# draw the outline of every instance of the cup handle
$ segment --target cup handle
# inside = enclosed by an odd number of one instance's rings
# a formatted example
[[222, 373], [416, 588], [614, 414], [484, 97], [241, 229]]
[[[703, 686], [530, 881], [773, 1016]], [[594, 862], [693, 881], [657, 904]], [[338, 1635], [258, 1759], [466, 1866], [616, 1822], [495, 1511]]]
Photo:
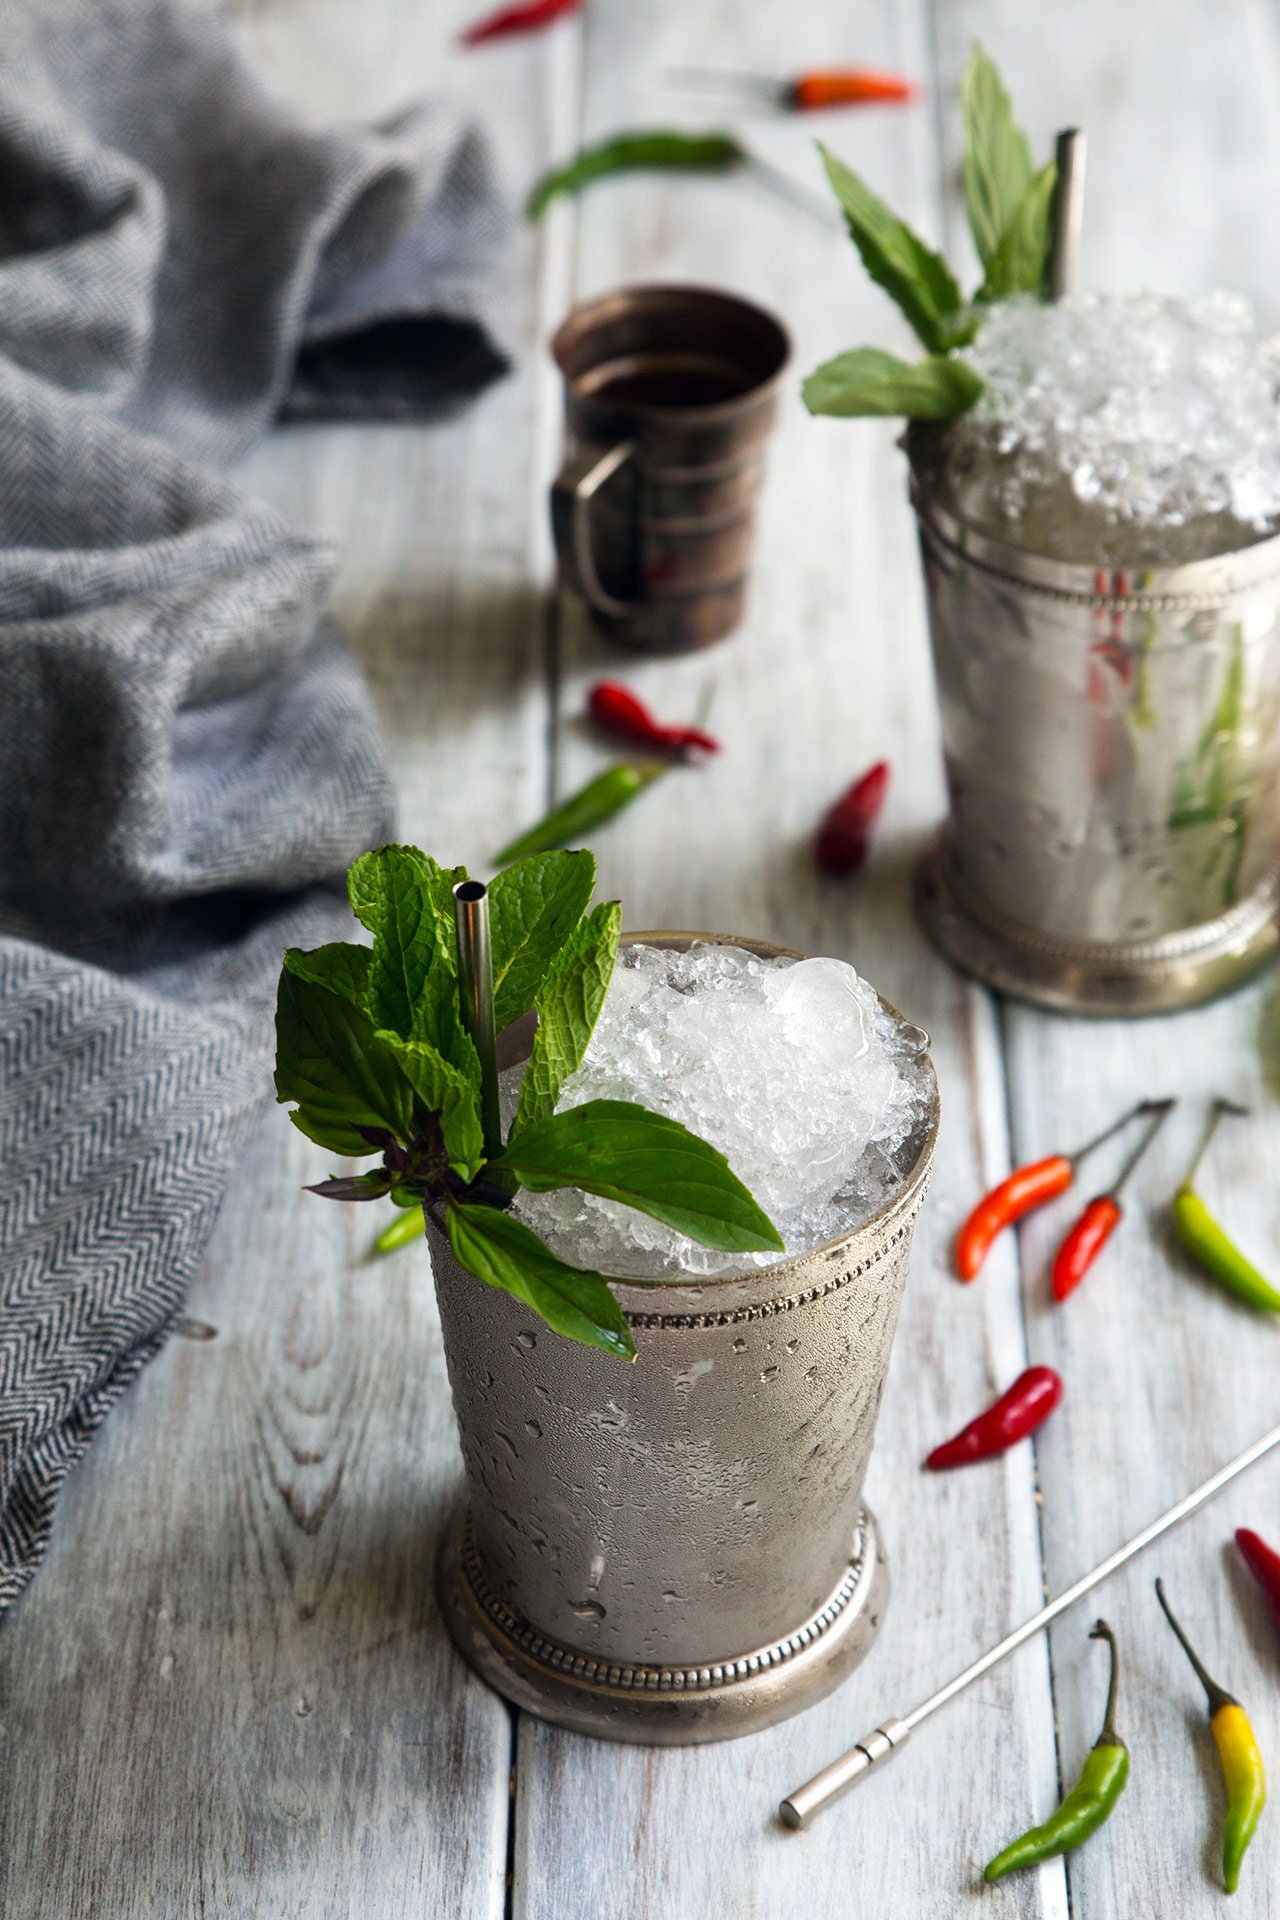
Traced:
[[592, 607], [602, 613], [617, 618], [631, 616], [641, 603], [621, 600], [608, 593], [598, 577], [592, 550], [589, 504], [603, 485], [626, 464], [637, 448], [634, 441], [622, 441], [601, 454], [590, 448], [569, 456], [551, 487], [552, 528], [556, 549], [562, 563]]

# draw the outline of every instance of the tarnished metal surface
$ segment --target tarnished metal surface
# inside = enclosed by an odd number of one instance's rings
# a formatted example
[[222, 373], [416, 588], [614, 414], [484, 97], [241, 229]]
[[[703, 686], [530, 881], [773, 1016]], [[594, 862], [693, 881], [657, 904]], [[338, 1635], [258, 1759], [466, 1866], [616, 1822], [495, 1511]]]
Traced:
[[[843, 1241], [765, 1269], [689, 1285], [614, 1283], [639, 1351], [634, 1367], [556, 1337], [516, 1301], [462, 1272], [438, 1231], [430, 1236], [450, 1379], [467, 1471], [470, 1519], [444, 1563], [445, 1609], [463, 1650], [498, 1685], [538, 1712], [611, 1737], [674, 1740], [723, 1737], [781, 1717], [836, 1682], [869, 1645], [884, 1596], [878, 1549], [860, 1503], [907, 1267], [912, 1227], [928, 1183], [937, 1110], [919, 1136], [912, 1173], [892, 1202]], [[725, 1671], [756, 1654], [755, 1666]]]
[[951, 956], [1008, 992], [1087, 1012], [1153, 1011], [1191, 1003], [1237, 983], [1275, 949], [1274, 909], [1280, 825], [1280, 539], [1176, 569], [1098, 571], [1037, 556], [966, 528], [933, 497], [917, 476], [913, 483], [943, 724], [950, 804], [944, 847], [919, 890], [926, 924]]
[[[711, 643], [733, 631], [742, 618], [766, 439], [774, 423], [778, 382], [791, 350], [782, 325], [761, 309], [726, 293], [694, 287], [627, 287], [576, 307], [556, 334], [552, 351], [565, 380], [566, 462], [552, 489], [552, 520], [563, 576], [587, 598], [597, 625], [612, 637], [647, 651], [682, 651]], [[687, 396], [678, 404], [659, 401], [664, 365], [682, 367]], [[691, 405], [700, 384], [724, 398]]]

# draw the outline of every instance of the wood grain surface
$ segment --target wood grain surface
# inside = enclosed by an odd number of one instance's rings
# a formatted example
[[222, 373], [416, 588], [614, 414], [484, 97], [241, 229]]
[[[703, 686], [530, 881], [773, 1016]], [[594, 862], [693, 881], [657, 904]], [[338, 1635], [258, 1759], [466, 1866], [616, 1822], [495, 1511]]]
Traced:
[[[1217, 1911], [1220, 1795], [1197, 1692], [1150, 1593], [1156, 1571], [1280, 1768], [1280, 1645], [1225, 1543], [1244, 1521], [1280, 1539], [1280, 1465], [1265, 1465], [1104, 1592], [1126, 1659], [1120, 1723], [1133, 1749], [1133, 1781], [1110, 1829], [1070, 1861], [982, 1889], [983, 1860], [1051, 1805], [1098, 1732], [1106, 1672], [1087, 1604], [929, 1725], [885, 1773], [800, 1837], [773, 1824], [777, 1799], [885, 1715], [905, 1710], [1275, 1419], [1279, 1333], [1211, 1289], [1170, 1248], [1163, 1208], [1212, 1092], [1249, 1100], [1256, 1118], [1221, 1139], [1205, 1187], [1264, 1265], [1280, 1266], [1280, 1023], [1270, 980], [1218, 1007], [1164, 1021], [1087, 1025], [1000, 1005], [931, 955], [908, 912], [908, 873], [943, 809], [935, 709], [905, 476], [892, 424], [813, 422], [797, 398], [800, 373], [863, 340], [904, 348], [904, 329], [841, 235], [743, 180], [647, 179], [605, 185], [524, 238], [521, 364], [464, 419], [439, 428], [312, 428], [276, 433], [243, 464], [242, 479], [338, 543], [335, 608], [371, 676], [401, 789], [403, 834], [481, 869], [502, 840], [609, 758], [580, 725], [585, 685], [619, 669], [665, 713], [691, 716], [709, 685], [726, 752], [710, 767], [675, 773], [597, 840], [604, 889], [621, 896], [628, 924], [739, 931], [850, 959], [931, 1036], [945, 1104], [937, 1173], [921, 1224], [868, 1490], [891, 1555], [895, 1593], [875, 1652], [839, 1694], [783, 1728], [723, 1747], [672, 1753], [605, 1747], [510, 1714], [451, 1653], [431, 1592], [433, 1554], [460, 1472], [428, 1270], [418, 1249], [375, 1269], [363, 1259], [371, 1210], [318, 1207], [298, 1191], [323, 1161], [275, 1115], [236, 1180], [189, 1311], [198, 1337], [175, 1340], [114, 1415], [64, 1497], [50, 1560], [0, 1636], [0, 1912], [6, 1920], [418, 1920], [687, 1920], [946, 1920], [968, 1912], [1085, 1920], [1197, 1920]], [[736, 121], [761, 156], [820, 190], [813, 137], [827, 139], [928, 236], [968, 259], [958, 188], [957, 78], [975, 33], [1002, 63], [1038, 151], [1062, 123], [1084, 122], [1091, 141], [1083, 278], [1102, 287], [1240, 288], [1280, 326], [1280, 13], [1263, 0], [1096, 0], [1054, 9], [1006, 0], [590, 1], [586, 23], [464, 56], [453, 45], [470, 0], [236, 0], [245, 37], [282, 87], [323, 115], [370, 119], [442, 83], [469, 98], [493, 131], [513, 195], [583, 139], [629, 123], [726, 121], [734, 102], [673, 88], [666, 70], [696, 63], [779, 73], [839, 58], [905, 69], [929, 87], [921, 110]], [[749, 620], [728, 646], [679, 662], [619, 660], [552, 591], [545, 488], [558, 459], [559, 399], [545, 349], [551, 327], [575, 297], [644, 278], [723, 283], [777, 310], [796, 342], [766, 488]], [[975, 1195], [1017, 1159], [1076, 1144], [1144, 1091], [1183, 1097], [1134, 1190], [1121, 1237], [1065, 1310], [1048, 1303], [1046, 1269], [1072, 1199], [1000, 1245], [971, 1289], [949, 1277], [949, 1241]], [[1012, 1378], [1031, 1357], [1063, 1370], [1068, 1400], [1037, 1443], [973, 1473], [924, 1477], [921, 1457]], [[857, 771], [884, 755], [895, 777], [874, 864], [852, 885], [819, 880], [808, 859], [815, 818]], [[1264, 1816], [1235, 1910], [1280, 1917], [1280, 1812]]]

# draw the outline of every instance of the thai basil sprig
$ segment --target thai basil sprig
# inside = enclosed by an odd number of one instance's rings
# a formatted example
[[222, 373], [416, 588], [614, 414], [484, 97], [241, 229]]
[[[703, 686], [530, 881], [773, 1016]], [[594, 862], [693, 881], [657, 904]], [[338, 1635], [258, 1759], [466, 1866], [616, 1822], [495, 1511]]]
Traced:
[[536, 1010], [537, 1024], [517, 1110], [500, 1153], [487, 1155], [481, 1129], [481, 1065], [460, 1013], [453, 890], [468, 874], [442, 867], [415, 847], [388, 846], [361, 857], [347, 875], [352, 909], [372, 937], [372, 947], [345, 943], [286, 953], [278, 992], [276, 1091], [295, 1125], [314, 1142], [346, 1157], [382, 1156], [373, 1170], [331, 1178], [311, 1189], [335, 1200], [365, 1201], [384, 1197], [429, 1212], [442, 1223], [459, 1263], [483, 1282], [512, 1292], [558, 1333], [633, 1360], [630, 1331], [603, 1275], [562, 1262], [508, 1209], [516, 1191], [574, 1187], [627, 1204], [713, 1248], [728, 1251], [783, 1250], [779, 1234], [717, 1150], [675, 1122], [630, 1102], [597, 1100], [556, 1113], [559, 1090], [583, 1059], [612, 974], [621, 925], [616, 901], [588, 908], [596, 878], [590, 852], [543, 852], [501, 872], [489, 889], [497, 1028]]
[[983, 390], [982, 376], [956, 353], [976, 336], [986, 304], [1017, 294], [1043, 294], [1051, 239], [1050, 216], [1057, 169], [1052, 161], [1037, 171], [998, 70], [976, 42], [962, 80], [965, 197], [970, 227], [984, 275], [971, 300], [966, 300], [951, 267], [825, 146], [821, 150], [826, 170], [868, 274], [897, 303], [928, 355], [913, 365], [881, 350], [865, 346], [840, 355], [817, 369], [804, 384], [804, 400], [813, 413], [846, 416], [886, 415], [936, 421], [953, 419], [971, 408]]

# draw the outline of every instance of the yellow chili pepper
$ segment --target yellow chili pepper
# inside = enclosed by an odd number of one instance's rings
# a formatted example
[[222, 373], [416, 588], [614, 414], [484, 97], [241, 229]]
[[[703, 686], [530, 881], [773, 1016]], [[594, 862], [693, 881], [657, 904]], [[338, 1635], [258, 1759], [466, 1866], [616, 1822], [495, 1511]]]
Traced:
[[1224, 1887], [1230, 1893], [1237, 1890], [1242, 1860], [1257, 1828], [1266, 1797], [1265, 1773], [1261, 1754], [1249, 1720], [1239, 1703], [1209, 1676], [1168, 1604], [1161, 1580], [1156, 1579], [1156, 1592], [1161, 1606], [1207, 1695], [1211, 1728], [1227, 1794], [1227, 1809], [1224, 1827], [1223, 1867]]
[[1257, 1741], [1245, 1712], [1236, 1702], [1228, 1701], [1213, 1712], [1210, 1722], [1228, 1795], [1228, 1805], [1224, 1831], [1224, 1883], [1228, 1893], [1237, 1890], [1241, 1863], [1258, 1824], [1265, 1801], [1265, 1772]]

